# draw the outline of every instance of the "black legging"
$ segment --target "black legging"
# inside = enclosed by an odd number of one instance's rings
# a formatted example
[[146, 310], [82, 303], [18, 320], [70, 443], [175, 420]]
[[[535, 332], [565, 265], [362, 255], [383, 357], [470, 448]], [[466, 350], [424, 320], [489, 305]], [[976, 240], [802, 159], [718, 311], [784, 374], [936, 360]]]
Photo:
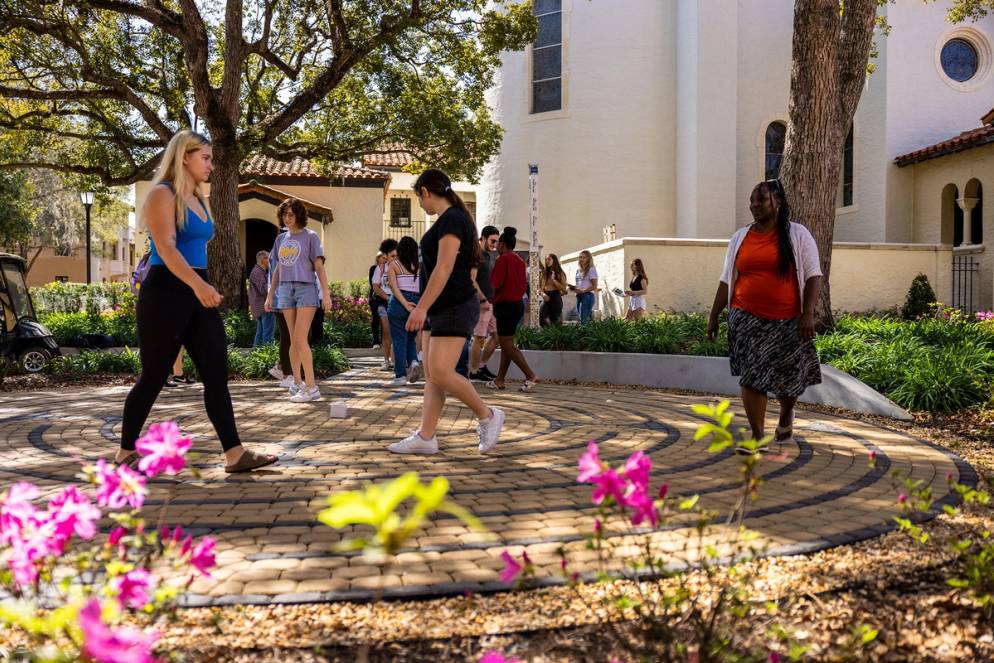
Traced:
[[562, 293], [558, 290], [544, 292], [549, 298], [548, 302], [543, 302], [540, 308], [540, 326], [544, 327], [553, 324], [560, 324], [562, 315], [563, 305]]
[[[134, 451], [136, 441], [167, 378], [181, 346], [185, 347], [199, 374], [204, 390], [204, 401], [208, 416], [225, 451], [240, 445], [228, 384], [227, 345], [223, 323], [218, 310], [203, 307], [191, 289], [163, 266], [152, 266], [140, 288], [136, 312], [142, 369], [139, 378], [125, 400], [122, 428], [121, 448]], [[207, 279], [205, 271], [197, 270], [202, 278]]]

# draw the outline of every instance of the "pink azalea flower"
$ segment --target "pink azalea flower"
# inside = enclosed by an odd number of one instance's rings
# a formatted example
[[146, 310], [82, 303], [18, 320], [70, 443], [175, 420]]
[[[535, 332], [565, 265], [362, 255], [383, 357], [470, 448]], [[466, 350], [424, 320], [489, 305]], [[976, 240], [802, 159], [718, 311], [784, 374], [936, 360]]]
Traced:
[[626, 478], [638, 489], [644, 492], [648, 492], [649, 477], [651, 470], [651, 459], [641, 451], [637, 451], [629, 457], [624, 466], [624, 473]]
[[146, 569], [134, 569], [126, 574], [114, 578], [111, 583], [112, 589], [117, 592], [117, 598], [122, 608], [127, 607], [140, 610], [149, 602], [149, 592], [152, 586], [152, 576]]
[[489, 651], [479, 661], [479, 663], [521, 663], [520, 659], [514, 658], [505, 658], [499, 651]]
[[11, 548], [7, 561], [8, 567], [11, 571], [15, 585], [24, 590], [29, 588], [37, 581], [39, 574], [39, 568], [44, 560], [51, 552], [45, 539], [37, 536], [29, 540], [17, 540]]
[[160, 636], [156, 633], [147, 634], [138, 630], [124, 627], [113, 629], [103, 622], [100, 603], [95, 599], [90, 599], [81, 610], [78, 617], [78, 622], [84, 638], [84, 653], [96, 663], [156, 663], [158, 659], [152, 656], [151, 649]]
[[624, 501], [623, 497], [627, 487], [625, 481], [612, 469], [607, 469], [593, 480], [596, 486], [592, 493], [591, 498], [592, 502], [597, 505], [601, 504], [606, 497], [612, 497], [620, 505], [624, 505]]
[[658, 523], [658, 515], [652, 498], [643, 490], [636, 488], [625, 497], [625, 505], [633, 510], [631, 521], [632, 525], [639, 525], [647, 518], [655, 528]]
[[769, 663], [780, 663], [781, 658], [778, 652], [770, 651], [768, 658]]
[[96, 534], [96, 524], [102, 515], [100, 509], [92, 504], [87, 496], [80, 491], [75, 485], [69, 485], [63, 491], [51, 499], [48, 504], [48, 519], [55, 525], [55, 536], [65, 541], [74, 533], [82, 539], [90, 539]]
[[146, 478], [125, 465], [111, 466], [103, 459], [98, 459], [96, 469], [97, 489], [95, 495], [99, 505], [119, 509], [128, 504], [132, 509], [139, 509], [143, 505], [146, 493]]
[[21, 536], [22, 531], [31, 524], [37, 510], [32, 501], [38, 497], [39, 492], [37, 487], [28, 482], [17, 482], [0, 496], [0, 545], [10, 545]]
[[908, 497], [905, 493], [900, 493], [897, 500], [899, 504], [903, 505], [907, 503]]
[[210, 537], [205, 537], [196, 546], [191, 553], [190, 564], [196, 568], [201, 574], [207, 577], [212, 576], [208, 571], [216, 565], [214, 552], [215, 540]]
[[501, 553], [500, 557], [504, 560], [505, 564], [504, 569], [500, 573], [501, 580], [506, 583], [512, 583], [515, 579], [523, 570], [523, 566], [517, 562], [512, 555], [505, 550]]
[[580, 457], [578, 465], [579, 469], [578, 482], [583, 483], [589, 482], [601, 473], [603, 469], [598, 456], [598, 445], [593, 441], [588, 442], [588, 450]]
[[663, 482], [659, 489], [658, 494], [658, 499], [662, 500], [665, 499], [668, 493], [668, 482]]
[[186, 465], [185, 455], [189, 450], [192, 443], [190, 438], [182, 436], [178, 426], [175, 422], [170, 421], [159, 424], [153, 424], [149, 429], [148, 434], [137, 441], [136, 448], [143, 456], [139, 462], [139, 469], [149, 477], [153, 477], [161, 473], [172, 475], [178, 474]]

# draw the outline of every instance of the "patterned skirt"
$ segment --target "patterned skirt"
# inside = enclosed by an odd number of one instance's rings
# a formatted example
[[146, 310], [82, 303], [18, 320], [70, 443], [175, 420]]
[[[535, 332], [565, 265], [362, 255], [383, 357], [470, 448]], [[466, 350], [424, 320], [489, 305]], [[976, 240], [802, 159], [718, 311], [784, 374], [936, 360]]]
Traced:
[[813, 340], [803, 341], [798, 334], [798, 318], [787, 320], [771, 320], [760, 318], [742, 309], [731, 308], [728, 319], [729, 353], [732, 376], [740, 376], [739, 384], [762, 392], [783, 396], [800, 396], [808, 386], [821, 383], [820, 364]]

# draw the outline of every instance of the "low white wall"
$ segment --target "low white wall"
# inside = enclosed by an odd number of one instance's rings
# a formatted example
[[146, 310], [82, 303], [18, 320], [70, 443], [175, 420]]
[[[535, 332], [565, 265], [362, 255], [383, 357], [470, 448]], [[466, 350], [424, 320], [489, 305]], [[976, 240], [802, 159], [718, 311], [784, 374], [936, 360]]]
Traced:
[[[602, 317], [623, 315], [627, 301], [611, 292], [613, 288], [626, 289], [632, 277], [628, 266], [635, 257], [642, 260], [650, 281], [647, 299], [650, 313], [663, 311], [704, 312], [710, 309], [722, 269], [728, 241], [666, 238], [623, 238], [589, 248], [599, 275], [598, 304]], [[952, 275], [952, 246], [937, 244], [836, 243], [833, 248], [831, 278], [832, 305], [834, 310], [858, 312], [883, 309], [903, 305], [913, 278], [920, 273], [926, 274], [940, 301], [951, 301]], [[569, 280], [573, 282], [578, 262], [578, 252], [559, 257]], [[566, 303], [567, 308], [576, 305], [571, 296]]]

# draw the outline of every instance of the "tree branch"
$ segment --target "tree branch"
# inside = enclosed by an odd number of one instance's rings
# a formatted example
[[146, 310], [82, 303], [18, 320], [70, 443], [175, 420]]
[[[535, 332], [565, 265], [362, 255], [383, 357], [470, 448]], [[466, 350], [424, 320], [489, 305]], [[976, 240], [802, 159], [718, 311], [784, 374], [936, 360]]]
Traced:
[[0, 97], [47, 101], [79, 101], [83, 100], [122, 99], [117, 91], [111, 89], [89, 90], [63, 90], [57, 91], [47, 90], [31, 90], [4, 85], [0, 85]]
[[53, 162], [31, 161], [0, 162], [0, 170], [41, 169], [65, 173], [88, 175], [99, 177], [101, 182], [107, 186], [121, 186], [131, 184], [151, 175], [161, 158], [161, 152], [123, 176], [114, 176], [108, 166], [89, 166], [62, 164]]
[[839, 70], [840, 102], [844, 118], [852, 118], [861, 95], [866, 80], [868, 59], [872, 43], [878, 0], [847, 0], [841, 18]]
[[183, 39], [186, 34], [181, 16], [170, 10], [159, 2], [146, 1], [141, 5], [123, 0], [87, 0], [87, 2], [75, 3], [82, 8], [97, 9], [102, 9], [142, 19], [178, 39]]

